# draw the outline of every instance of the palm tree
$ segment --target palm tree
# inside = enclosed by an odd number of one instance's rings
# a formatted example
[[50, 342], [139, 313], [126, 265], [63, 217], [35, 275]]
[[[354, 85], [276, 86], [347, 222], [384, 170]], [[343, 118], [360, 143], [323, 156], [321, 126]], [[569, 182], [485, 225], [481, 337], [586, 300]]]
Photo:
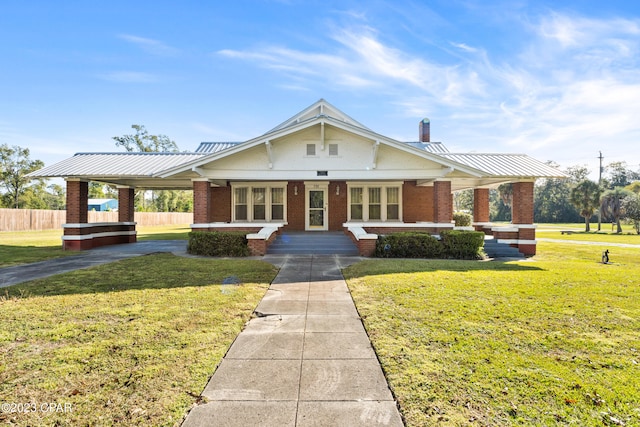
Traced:
[[626, 196], [630, 194], [628, 191], [620, 187], [615, 187], [614, 189], [606, 191], [602, 196], [601, 201], [601, 208], [604, 215], [616, 223], [617, 227], [617, 233], [622, 233], [622, 229], [620, 224], [620, 220], [623, 215], [622, 201]]
[[571, 190], [570, 199], [571, 204], [578, 210], [580, 215], [585, 219], [585, 231], [590, 232], [590, 219], [593, 215], [595, 211], [600, 205], [601, 188], [595, 182], [588, 180], [583, 180]]

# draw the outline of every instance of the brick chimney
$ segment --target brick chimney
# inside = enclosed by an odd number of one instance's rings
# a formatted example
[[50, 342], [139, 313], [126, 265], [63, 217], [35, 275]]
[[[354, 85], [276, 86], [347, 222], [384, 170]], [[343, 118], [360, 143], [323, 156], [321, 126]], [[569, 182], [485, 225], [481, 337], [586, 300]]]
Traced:
[[425, 118], [419, 122], [419, 141], [422, 142], [430, 142], [430, 120], [427, 118]]

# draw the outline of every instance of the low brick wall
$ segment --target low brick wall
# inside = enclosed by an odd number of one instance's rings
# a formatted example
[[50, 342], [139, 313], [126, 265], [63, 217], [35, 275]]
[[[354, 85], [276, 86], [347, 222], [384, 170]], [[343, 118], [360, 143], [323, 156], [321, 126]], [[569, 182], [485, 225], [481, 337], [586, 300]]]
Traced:
[[99, 223], [63, 224], [64, 234], [62, 238], [64, 250], [87, 250], [102, 246], [129, 243], [133, 243], [137, 241], [137, 233], [135, 229], [136, 223]]

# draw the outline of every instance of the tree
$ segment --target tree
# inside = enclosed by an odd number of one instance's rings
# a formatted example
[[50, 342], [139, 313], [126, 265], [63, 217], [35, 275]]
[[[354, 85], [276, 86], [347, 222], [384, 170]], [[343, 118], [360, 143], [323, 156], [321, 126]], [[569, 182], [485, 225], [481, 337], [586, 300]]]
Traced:
[[[192, 211], [192, 197], [190, 193], [183, 190], [169, 190], [151, 191], [151, 204], [147, 203], [146, 196], [147, 192], [143, 189], [139, 189], [136, 193], [135, 198], [136, 209], [139, 211], [162, 211], [166, 212], [181, 211]], [[131, 127], [136, 130], [136, 134], [112, 137], [116, 142], [116, 146], [124, 147], [127, 152], [179, 152], [177, 144], [165, 135], [150, 135], [144, 126], [135, 124]]]
[[629, 195], [629, 192], [621, 188], [617, 187], [604, 193], [601, 198], [601, 208], [605, 217], [616, 223], [617, 227], [617, 233], [621, 233], [622, 229], [620, 224], [620, 220], [624, 214], [622, 203], [623, 199]]
[[[0, 145], [0, 186], [5, 188], [7, 192], [3, 197], [6, 206], [17, 209], [24, 206], [23, 197], [30, 184], [30, 179], [26, 175], [44, 167], [44, 163], [39, 160], [31, 160], [29, 157], [29, 149], [16, 146], [10, 147], [6, 144]], [[42, 184], [43, 180], [34, 180], [34, 182]]]
[[640, 194], [640, 181], [634, 181], [634, 182], [626, 186], [625, 189], [636, 194]]
[[[585, 180], [589, 174], [588, 168], [583, 165], [576, 165], [568, 168], [564, 171], [568, 176], [568, 178], [554, 178], [538, 179], [534, 188], [534, 217], [536, 222], [553, 223], [565, 223], [576, 222], [581, 220], [570, 200], [571, 189], [578, 183]], [[559, 168], [559, 164], [549, 161], [545, 163], [555, 168]]]
[[622, 207], [624, 211], [625, 218], [629, 219], [633, 224], [637, 234], [640, 234], [640, 193], [634, 193], [629, 195], [624, 199], [622, 203]]
[[639, 174], [629, 169], [625, 161], [621, 161], [619, 162], [614, 162], [610, 163], [606, 166], [607, 174], [607, 181], [609, 185], [609, 188], [622, 187], [629, 185], [632, 181], [640, 179]]
[[596, 210], [600, 205], [601, 188], [595, 182], [588, 180], [584, 180], [578, 184], [571, 190], [570, 197], [570, 201], [573, 206], [575, 206], [579, 213], [585, 220], [585, 231], [590, 232], [590, 219]]
[[177, 144], [165, 135], [150, 135], [144, 126], [135, 124], [130, 127], [136, 130], [136, 134], [132, 135], [116, 136], [112, 138], [116, 141], [116, 146], [123, 146], [127, 152], [178, 152], [179, 150]]

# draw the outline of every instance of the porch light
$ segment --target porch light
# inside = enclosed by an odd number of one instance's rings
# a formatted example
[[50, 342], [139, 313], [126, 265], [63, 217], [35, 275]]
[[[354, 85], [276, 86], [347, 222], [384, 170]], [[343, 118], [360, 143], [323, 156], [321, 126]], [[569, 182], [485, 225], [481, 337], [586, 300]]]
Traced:
[[338, 183], [336, 186], [336, 195], [339, 196], [340, 194], [340, 186]]
[[297, 196], [298, 194], [298, 187], [296, 184], [294, 187], [294, 195]]

